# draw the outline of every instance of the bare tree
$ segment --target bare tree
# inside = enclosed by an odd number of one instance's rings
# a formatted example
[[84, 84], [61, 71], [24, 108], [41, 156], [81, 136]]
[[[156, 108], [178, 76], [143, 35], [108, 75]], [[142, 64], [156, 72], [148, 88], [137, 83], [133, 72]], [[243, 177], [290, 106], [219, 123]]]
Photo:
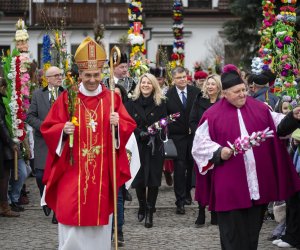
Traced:
[[209, 39], [205, 42], [207, 50], [207, 54], [204, 60], [201, 60], [201, 65], [202, 65], [204, 69], [211, 69], [218, 72], [219, 69], [216, 68], [221, 66], [220, 64], [224, 59], [225, 51], [224, 47], [224, 43], [221, 37], [217, 35], [218, 36], [213, 37]]

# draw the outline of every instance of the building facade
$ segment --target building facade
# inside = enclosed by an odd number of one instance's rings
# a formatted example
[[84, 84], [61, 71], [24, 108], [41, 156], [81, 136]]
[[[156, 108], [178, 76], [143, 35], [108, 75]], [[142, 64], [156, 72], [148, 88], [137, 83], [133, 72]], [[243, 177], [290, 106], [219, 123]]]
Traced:
[[[51, 30], [59, 28], [63, 25], [66, 33], [68, 53], [74, 54], [77, 47], [86, 35], [94, 37], [94, 22], [104, 24], [105, 28], [103, 42], [108, 53], [112, 45], [119, 44], [122, 37], [126, 37], [128, 26], [128, 17], [127, 10], [129, 0], [12, 0], [0, 0], [0, 49], [4, 51], [9, 48], [13, 50], [14, 46], [15, 24], [19, 18], [23, 18], [26, 22], [30, 38], [29, 43], [29, 48], [33, 59], [41, 62], [42, 41], [43, 35]], [[195, 61], [202, 61], [210, 57], [210, 52], [208, 47], [214, 46], [214, 42], [222, 33], [224, 22], [233, 18], [229, 10], [229, 0], [184, 0], [184, 30], [185, 52], [185, 66], [191, 70]], [[147, 0], [143, 2], [143, 17], [144, 23], [145, 43], [147, 51], [147, 58], [155, 63], [157, 56], [157, 51], [159, 46], [166, 46], [170, 51], [172, 47], [174, 39], [172, 29], [172, 1], [168, 0]], [[62, 18], [65, 21], [61, 23]]]

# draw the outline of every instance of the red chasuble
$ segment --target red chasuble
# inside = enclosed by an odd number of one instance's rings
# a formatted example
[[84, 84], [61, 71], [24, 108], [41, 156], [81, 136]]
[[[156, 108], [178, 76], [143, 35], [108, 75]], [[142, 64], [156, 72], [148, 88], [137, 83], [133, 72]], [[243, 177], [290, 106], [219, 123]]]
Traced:
[[[75, 128], [73, 153], [74, 157], [74, 162], [71, 166], [69, 162], [70, 157], [69, 138], [65, 138], [61, 156], [56, 155], [56, 151], [64, 125], [69, 119], [68, 107], [67, 105], [68, 99], [66, 90], [59, 98], [52, 107], [41, 127], [41, 131], [49, 149], [44, 177], [44, 182], [47, 186], [46, 191], [46, 201], [49, 207], [53, 209], [59, 222], [66, 225], [81, 226], [95, 226], [108, 224], [109, 215], [113, 212], [113, 184], [112, 151], [112, 143], [110, 121], [110, 92], [104, 86], [102, 91], [99, 95], [90, 97], [78, 94], [79, 103], [76, 113], [79, 122], [79, 126]], [[119, 126], [120, 148], [116, 150], [117, 182], [118, 187], [124, 184], [130, 177], [129, 163], [127, 158], [125, 146], [136, 125], [134, 121], [127, 112], [118, 95], [115, 95], [115, 112], [119, 112]]]

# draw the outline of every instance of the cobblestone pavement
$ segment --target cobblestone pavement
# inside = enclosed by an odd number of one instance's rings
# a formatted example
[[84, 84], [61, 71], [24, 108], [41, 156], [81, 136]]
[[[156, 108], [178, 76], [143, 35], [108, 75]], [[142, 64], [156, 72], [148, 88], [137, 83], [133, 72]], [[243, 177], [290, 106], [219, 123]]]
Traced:
[[[133, 197], [133, 202], [126, 202], [124, 232], [125, 246], [118, 249], [127, 250], [136, 250], [157, 249], [161, 250], [176, 249], [220, 249], [218, 230], [217, 226], [210, 225], [207, 217], [207, 224], [201, 228], [195, 228], [194, 224], [197, 214], [197, 208], [196, 203], [186, 207], [186, 215], [180, 215], [175, 214], [174, 196], [173, 187], [168, 187], [164, 182], [160, 190], [157, 203], [157, 211], [154, 215], [154, 227], [147, 230], [142, 223], [137, 222], [137, 202], [134, 190], [129, 190]], [[39, 206], [39, 196], [34, 178], [28, 178], [27, 183], [29, 192], [30, 204], [25, 206], [26, 210], [22, 213], [20, 218], [6, 218], [0, 217], [0, 250], [27, 250], [31, 249], [40, 250], [57, 249], [57, 225], [51, 224], [51, 215], [47, 218]], [[265, 222], [261, 231], [259, 245], [259, 249], [276, 249], [267, 238], [270, 234], [276, 223], [272, 221]]]

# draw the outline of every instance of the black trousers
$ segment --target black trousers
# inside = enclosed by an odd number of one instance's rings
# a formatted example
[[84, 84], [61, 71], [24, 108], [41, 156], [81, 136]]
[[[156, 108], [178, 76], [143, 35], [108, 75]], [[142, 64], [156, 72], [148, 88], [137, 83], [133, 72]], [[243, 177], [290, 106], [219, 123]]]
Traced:
[[286, 211], [286, 230], [285, 234], [281, 238], [283, 241], [288, 243], [294, 247], [299, 248], [300, 248], [300, 193], [298, 193], [289, 199], [288, 199], [286, 203], [287, 204]]
[[222, 250], [256, 250], [258, 246], [259, 235], [262, 225], [263, 221], [263, 217], [267, 207], [267, 205], [257, 205], [247, 209], [242, 209], [234, 210], [226, 212], [217, 212], [221, 243]]
[[182, 206], [185, 204], [186, 194], [188, 192], [190, 192], [191, 188], [192, 175], [193, 165], [193, 161], [189, 160], [174, 160], [174, 189], [176, 200], [176, 205], [178, 206]]

